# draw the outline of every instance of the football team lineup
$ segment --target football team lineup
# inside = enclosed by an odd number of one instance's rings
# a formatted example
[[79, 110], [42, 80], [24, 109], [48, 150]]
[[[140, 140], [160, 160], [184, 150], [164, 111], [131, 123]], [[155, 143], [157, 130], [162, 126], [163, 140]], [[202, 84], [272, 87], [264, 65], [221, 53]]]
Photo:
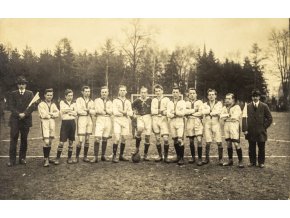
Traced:
[[[245, 105], [242, 110], [241, 106], [237, 104], [235, 95], [231, 93], [226, 94], [224, 103], [217, 100], [217, 92], [213, 89], [207, 89], [207, 101], [204, 102], [198, 99], [196, 88], [188, 88], [185, 100], [178, 86], [172, 88], [172, 94], [164, 95], [162, 86], [158, 84], [154, 86], [154, 95], [149, 96], [147, 87], [141, 87], [139, 95], [132, 95], [131, 101], [126, 98], [127, 90], [126, 85], [120, 85], [117, 98], [110, 100], [108, 86], [101, 87], [100, 96], [94, 100], [90, 98], [91, 90], [89, 86], [83, 86], [81, 90], [82, 96], [73, 101], [74, 93], [72, 89], [66, 89], [64, 93], [64, 100], [60, 101], [58, 107], [53, 100], [53, 89], [45, 89], [42, 102], [38, 93], [34, 96], [32, 92], [26, 89], [27, 81], [23, 76], [17, 79], [18, 90], [12, 92], [12, 96], [8, 103], [11, 112], [10, 123], [10, 139], [2, 140], [10, 143], [8, 167], [16, 165], [16, 150], [20, 131], [21, 135], [19, 157], [19, 163], [26, 165], [27, 139], [32, 118], [31, 114], [37, 106], [40, 122], [41, 135], [43, 140], [43, 166], [47, 167], [52, 163], [57, 166], [61, 163], [60, 159], [65, 145], [68, 141], [67, 158], [67, 164], [74, 164], [80, 161], [81, 150], [83, 149], [82, 161], [88, 163], [99, 163], [99, 155], [102, 161], [108, 161], [106, 153], [108, 141], [112, 138], [112, 162], [129, 161], [128, 157], [125, 153], [126, 144], [128, 145], [128, 136], [132, 135], [135, 142], [135, 150], [131, 155], [132, 162], [149, 161], [148, 151], [152, 143], [151, 134], [154, 138], [158, 155], [154, 162], [176, 163], [181, 166], [185, 164], [184, 157], [189, 157], [188, 163], [200, 166], [208, 164], [211, 157], [217, 157], [209, 154], [213, 143], [217, 144], [218, 166], [230, 166], [234, 165], [233, 157], [234, 149], [238, 158], [238, 168], [244, 168], [243, 151], [240, 141], [242, 131], [249, 144], [249, 167], [257, 165], [256, 144], [258, 144], [258, 167], [264, 168], [265, 156], [265, 143], [267, 139], [266, 129], [272, 124], [272, 116], [268, 106], [260, 100], [261, 93], [257, 90], [253, 90], [251, 103]], [[52, 159], [50, 153], [53, 141], [56, 137], [56, 121], [59, 117], [61, 119], [59, 139], [56, 154], [56, 158]], [[224, 162], [224, 146], [221, 138], [225, 138], [228, 160]], [[172, 142], [175, 152], [175, 158], [169, 155], [169, 146]], [[190, 155], [185, 155], [185, 142], [188, 138]], [[142, 159], [140, 149], [142, 140], [144, 140], [144, 150]], [[267, 155], [267, 157], [289, 157], [286, 155]], [[92, 146], [93, 156], [87, 155]], [[75, 158], [71, 157], [75, 146]], [[279, 143], [284, 140], [270, 139]], [[76, 140], [75, 134], [79, 140], [74, 144]], [[89, 141], [93, 137], [93, 144]]]

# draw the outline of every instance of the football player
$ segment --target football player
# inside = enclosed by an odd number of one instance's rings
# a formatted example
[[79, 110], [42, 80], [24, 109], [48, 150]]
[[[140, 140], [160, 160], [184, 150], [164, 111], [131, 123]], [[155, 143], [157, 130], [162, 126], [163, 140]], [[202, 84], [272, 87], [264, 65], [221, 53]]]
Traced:
[[96, 117], [95, 131], [94, 152], [94, 158], [90, 161], [93, 163], [97, 163], [98, 161], [98, 156], [100, 143], [102, 140], [101, 155], [101, 161], [105, 161], [107, 160], [105, 156], [107, 145], [107, 141], [110, 135], [112, 127], [112, 122], [111, 118], [113, 111], [113, 106], [112, 101], [108, 98], [109, 92], [109, 91], [108, 87], [104, 86], [101, 89], [101, 96], [100, 98], [96, 98], [94, 102], [95, 106], [95, 111], [97, 118]]
[[57, 152], [57, 156], [55, 161], [54, 164], [57, 165], [60, 163], [60, 159], [64, 144], [68, 140], [69, 143], [68, 148], [68, 157], [67, 161], [68, 165], [73, 163], [72, 157], [73, 147], [73, 143], [75, 140], [75, 134], [76, 126], [75, 119], [77, 115], [75, 102], [74, 104], [73, 99], [73, 91], [70, 89], [66, 89], [65, 92], [65, 100], [61, 100], [60, 103], [60, 111], [62, 122], [61, 120], [60, 138], [60, 142], [58, 146]]
[[163, 160], [161, 142], [161, 137], [163, 138], [164, 146], [164, 162], [169, 163], [170, 163], [169, 159], [168, 158], [169, 144], [168, 140], [169, 136], [169, 132], [167, 116], [167, 105], [170, 100], [168, 97], [163, 96], [163, 88], [162, 86], [158, 84], [159, 85], [155, 85], [154, 90], [156, 97], [152, 99], [151, 107], [152, 121], [152, 128], [156, 138], [156, 145], [159, 157], [154, 161], [159, 162]]
[[[168, 104], [167, 109], [167, 116], [169, 119], [169, 123], [171, 135], [174, 142], [174, 147], [176, 152], [177, 158], [172, 162], [178, 163], [178, 165], [184, 165], [184, 145], [183, 141], [185, 122], [184, 118], [186, 111], [186, 104], [184, 100], [180, 99], [180, 91], [178, 87], [174, 87], [172, 92], [173, 98]], [[168, 156], [168, 152], [167, 150], [164, 156], [166, 157]]]
[[222, 108], [223, 107], [221, 102], [216, 100], [217, 96], [217, 92], [213, 89], [209, 89], [207, 92], [208, 101], [203, 105], [204, 123], [204, 134], [206, 142], [206, 146], [205, 159], [202, 163], [200, 157], [199, 157], [197, 165], [202, 166], [200, 165], [209, 163], [209, 159], [210, 147], [211, 143], [214, 141], [217, 143], [218, 147], [218, 152], [219, 160], [218, 164], [222, 166], [223, 164], [222, 158], [223, 158], [222, 136], [221, 135], [220, 115]]
[[232, 144], [234, 144], [237, 154], [239, 162], [238, 167], [240, 168], [244, 168], [243, 161], [242, 149], [240, 146], [240, 120], [242, 113], [242, 111], [239, 105], [235, 103], [235, 95], [232, 93], [228, 93], [225, 98], [225, 105], [222, 110], [220, 117], [224, 120], [225, 124], [224, 125], [224, 129], [225, 139], [227, 143], [228, 158], [229, 158], [228, 162], [223, 164], [225, 166], [232, 166], [233, 164], [233, 149]]
[[137, 98], [132, 104], [132, 108], [135, 113], [134, 113], [137, 118], [137, 133], [135, 137], [136, 143], [136, 149], [134, 153], [135, 154], [139, 153], [139, 151], [141, 140], [141, 135], [144, 131], [145, 135], [144, 152], [143, 160], [145, 161], [149, 161], [148, 156], [148, 152], [150, 144], [150, 138], [152, 126], [151, 109], [151, 105], [152, 99], [148, 97], [148, 90], [145, 86], [140, 89], [140, 94], [141, 94], [140, 98]]
[[191, 153], [192, 159], [188, 161], [190, 162], [188, 163], [194, 163], [195, 161], [195, 151], [194, 138], [198, 139], [197, 140], [198, 148], [197, 147], [198, 153], [198, 157], [201, 161], [202, 155], [202, 144], [203, 128], [202, 119], [203, 115], [202, 111], [203, 107], [203, 103], [202, 101], [197, 99], [197, 94], [196, 89], [192, 88], [188, 88], [188, 99], [186, 102], [186, 113], [187, 117], [186, 128], [186, 135], [189, 139], [190, 144], [189, 145]]
[[59, 116], [59, 111], [55, 103], [52, 102], [53, 94], [53, 89], [46, 89], [44, 93], [44, 101], [40, 102], [38, 106], [38, 110], [41, 122], [41, 127], [43, 140], [45, 144], [44, 144], [43, 148], [44, 162], [43, 167], [48, 167], [50, 162], [49, 158], [51, 149], [52, 142], [55, 136], [55, 120], [53, 120]]
[[127, 90], [126, 86], [120, 84], [118, 96], [120, 96], [119, 97], [113, 100], [113, 106], [114, 124], [114, 128], [113, 126], [115, 138], [113, 146], [113, 157], [112, 162], [114, 163], [118, 163], [117, 156], [116, 158], [119, 142], [120, 144], [120, 151], [119, 160], [122, 161], [128, 161], [128, 159], [124, 157], [124, 154], [126, 138], [129, 134], [130, 117], [134, 115], [133, 114], [131, 103], [128, 99], [126, 99]]
[[82, 97], [77, 98], [76, 102], [77, 116], [78, 114], [77, 123], [77, 129], [79, 140], [79, 142], [76, 148], [76, 158], [73, 163], [78, 163], [79, 161], [79, 155], [81, 151], [81, 148], [84, 147], [84, 154], [83, 161], [86, 162], [90, 162], [89, 158], [87, 156], [89, 148], [89, 138], [92, 133], [92, 129], [93, 125], [92, 117], [95, 113], [94, 108], [94, 103], [92, 99], [90, 97], [90, 87], [88, 86], [83, 86], [81, 90], [82, 96]]

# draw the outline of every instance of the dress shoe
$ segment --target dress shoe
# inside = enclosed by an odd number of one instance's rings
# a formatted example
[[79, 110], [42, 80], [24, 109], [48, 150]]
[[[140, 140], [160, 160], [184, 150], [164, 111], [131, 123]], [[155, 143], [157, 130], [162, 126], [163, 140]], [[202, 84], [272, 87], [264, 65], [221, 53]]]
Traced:
[[246, 166], [251, 167], [255, 167], [257, 165], [254, 163], [250, 163]]
[[264, 168], [266, 166], [263, 164], [259, 164], [260, 169], [261, 168]]
[[107, 161], [106, 157], [104, 155], [102, 156], [101, 157], [101, 161]]
[[177, 164], [181, 166], [182, 165], [184, 165], [184, 159], [182, 157], [178, 162]]
[[8, 166], [6, 167], [11, 167], [15, 165], [15, 162], [9, 161], [6, 165]]
[[20, 159], [19, 161], [19, 164], [24, 165], [26, 165], [27, 161], [26, 163], [26, 159], [22, 158], [24, 159]]

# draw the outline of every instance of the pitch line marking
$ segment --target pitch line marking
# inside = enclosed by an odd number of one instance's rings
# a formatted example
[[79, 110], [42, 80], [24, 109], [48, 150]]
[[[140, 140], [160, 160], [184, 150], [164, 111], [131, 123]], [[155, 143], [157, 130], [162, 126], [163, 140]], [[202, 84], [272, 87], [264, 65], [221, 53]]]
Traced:
[[[268, 139], [268, 141], [275, 142], [279, 142], [290, 143], [290, 140], [274, 139]], [[41, 137], [35, 137], [31, 138], [28, 138], [28, 140], [38, 140], [43, 138]], [[5, 139], [3, 140], [1, 141], [3, 142], [10, 142], [10, 139]], [[58, 139], [59, 137], [60, 136], [56, 136], [55, 139]], [[90, 136], [90, 138], [92, 138], [95, 136]], [[243, 137], [241, 137], [241, 139], [246, 139]], [[224, 139], [224, 136], [223, 137]]]
[[[290, 158], [290, 156], [284, 155], [285, 156], [281, 155], [282, 156], [276, 155], [268, 155], [264, 157], [269, 158]], [[43, 158], [43, 156], [39, 156], [35, 155], [36, 156], [26, 156], [26, 158]], [[1, 156], [0, 157], [1, 158], [9, 158], [9, 156], [5, 155]], [[218, 156], [216, 155], [214, 155], [209, 157], [213, 158], [217, 158]], [[175, 157], [176, 156], [167, 156], [171, 159]], [[183, 156], [186, 158], [191, 158], [191, 156]], [[132, 156], [128, 156], [128, 155], [124, 157], [130, 158]], [[151, 156], [151, 158], [156, 157], [158, 156]], [[242, 156], [247, 158], [250, 156]], [[238, 158], [236, 157], [239, 157], [234, 155], [233, 157]], [[61, 157], [64, 158], [68, 158], [65, 156]], [[112, 157], [112, 155], [108, 156], [106, 157]], [[95, 157], [93, 156], [87, 156], [90, 157]], [[82, 157], [81, 155], [80, 157]]]

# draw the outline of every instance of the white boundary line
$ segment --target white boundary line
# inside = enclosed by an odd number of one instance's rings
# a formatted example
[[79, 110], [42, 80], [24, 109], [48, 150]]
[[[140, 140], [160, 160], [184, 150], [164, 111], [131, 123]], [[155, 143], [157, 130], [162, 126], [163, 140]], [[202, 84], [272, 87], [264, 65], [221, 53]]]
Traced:
[[[274, 139], [268, 139], [268, 141], [275, 142], [279, 142], [290, 143], [290, 140]], [[43, 138], [41, 137], [35, 137], [31, 138], [28, 138], [28, 140], [38, 140]], [[10, 142], [10, 139], [3, 139], [5, 140], [0, 140], [3, 142]], [[60, 136], [55, 136], [55, 139], [58, 139], [59, 137]], [[92, 138], [95, 136], [90, 136], [90, 138]], [[246, 139], [243, 137], [241, 137], [241, 139]], [[224, 136], [223, 137], [224, 139]]]
[[[268, 155], [264, 157], [269, 158], [290, 158], [290, 156], [282, 155], [283, 156], [272, 155]], [[43, 158], [43, 156], [26, 156], [26, 158]], [[0, 156], [0, 158], [9, 158], [9, 156], [5, 155], [7, 156], [3, 155], [5, 156]], [[209, 156], [212, 158], [216, 158], [219, 156], [212, 155], [214, 156]], [[176, 156], [167, 156], [171, 159], [175, 157]], [[190, 158], [192, 156], [183, 156], [186, 158]], [[132, 157], [127, 155], [127, 156], [125, 157], [130, 158]], [[158, 157], [156, 156], [151, 156], [151, 158]], [[242, 156], [247, 158], [250, 156]], [[106, 156], [110, 158], [111, 157], [113, 156]], [[64, 158], [66, 158], [66, 156], [61, 157]], [[80, 156], [81, 159], [84, 156]], [[95, 157], [93, 156], [87, 156], [90, 157]], [[238, 157], [234, 155], [233, 157]]]

